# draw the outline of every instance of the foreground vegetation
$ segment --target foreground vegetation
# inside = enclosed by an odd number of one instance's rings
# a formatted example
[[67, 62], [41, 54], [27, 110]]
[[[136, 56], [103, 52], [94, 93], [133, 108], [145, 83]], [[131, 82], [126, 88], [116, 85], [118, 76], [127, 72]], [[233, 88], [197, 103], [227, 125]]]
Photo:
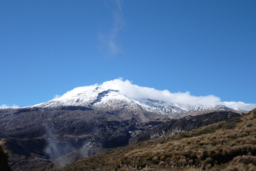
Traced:
[[121, 171], [144, 170], [188, 170], [192, 171], [201, 170], [207, 170], [216, 171], [220, 170], [229, 171], [251, 171], [256, 170], [256, 108], [247, 114], [241, 117], [218, 123], [207, 126], [177, 135], [165, 137], [135, 144], [106, 151], [105, 153], [86, 158], [73, 163], [59, 170], [63, 171], [80, 170], [117, 170]]
[[8, 163], [9, 154], [5, 151], [1, 144], [0, 145], [0, 171], [11, 171], [11, 168]]

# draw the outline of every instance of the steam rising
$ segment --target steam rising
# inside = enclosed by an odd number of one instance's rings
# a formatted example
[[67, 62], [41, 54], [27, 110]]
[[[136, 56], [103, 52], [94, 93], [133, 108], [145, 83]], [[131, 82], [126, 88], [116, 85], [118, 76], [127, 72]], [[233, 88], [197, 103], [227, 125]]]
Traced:
[[78, 150], [78, 149], [73, 146], [72, 143], [64, 139], [64, 140], [60, 137], [59, 137], [57, 132], [54, 128], [54, 126], [53, 117], [50, 115], [48, 115], [48, 119], [42, 124], [44, 127], [46, 131], [46, 133], [44, 136], [45, 140], [47, 141], [47, 145], [44, 149], [45, 154], [48, 155], [51, 160], [54, 161], [54, 165], [58, 168], [64, 167], [64, 166], [73, 162], [74, 162], [74, 158], [73, 160], [72, 157], [69, 157], [68, 153], [75, 151], [77, 151], [82, 158], [88, 157], [88, 151], [90, 148], [91, 147], [87, 145], [91, 143], [87, 141], [86, 141], [82, 144], [84, 144], [82, 148]]
[[[54, 136], [55, 129], [53, 127], [51, 122], [49, 123], [44, 123], [43, 126], [45, 127], [46, 131], [45, 140], [46, 138], [47, 144], [47, 145], [44, 150], [45, 154], [46, 154], [51, 158], [49, 159], [54, 160], [63, 155], [67, 153], [75, 150], [75, 148], [69, 143], [61, 143], [61, 142], [58, 137]], [[54, 164], [58, 167], [63, 167], [68, 164], [72, 162], [67, 159], [69, 158], [62, 158], [58, 161], [59, 162]], [[64, 159], [66, 160], [63, 160]]]

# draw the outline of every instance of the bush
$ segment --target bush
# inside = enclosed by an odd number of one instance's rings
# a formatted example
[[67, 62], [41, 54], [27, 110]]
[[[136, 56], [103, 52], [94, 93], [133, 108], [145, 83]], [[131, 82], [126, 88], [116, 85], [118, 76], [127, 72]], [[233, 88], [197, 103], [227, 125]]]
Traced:
[[1, 170], [6, 171], [11, 171], [11, 169], [8, 162], [9, 155], [4, 149], [1, 144], [0, 146], [0, 170], [3, 171]]
[[252, 125], [253, 124], [248, 124], [247, 127], [251, 127]]
[[237, 118], [233, 118], [229, 120], [228, 120], [223, 124], [222, 129], [233, 129], [236, 125], [237, 123], [242, 122], [243, 122], [238, 116]]
[[197, 136], [205, 134], [214, 133], [216, 130], [221, 128], [223, 126], [220, 124], [218, 125], [213, 125], [203, 129], [199, 131], [192, 134], [191, 136]]
[[146, 160], [152, 160], [152, 157], [147, 157]]
[[256, 109], [253, 113], [253, 118], [256, 118]]
[[235, 128], [236, 123], [231, 123], [233, 122], [229, 123], [225, 123], [222, 128], [223, 129], [231, 129]]
[[199, 136], [200, 135], [213, 133], [217, 130], [222, 128], [223, 129], [232, 129], [237, 125], [235, 124], [243, 121], [239, 118], [241, 117], [236, 117], [238, 118], [233, 118], [229, 120], [228, 119], [225, 123], [221, 123], [217, 125], [208, 126], [208, 127], [203, 129], [199, 131], [194, 133], [191, 135], [190, 136], [186, 133], [181, 134], [181, 138], [191, 137], [195, 136]]

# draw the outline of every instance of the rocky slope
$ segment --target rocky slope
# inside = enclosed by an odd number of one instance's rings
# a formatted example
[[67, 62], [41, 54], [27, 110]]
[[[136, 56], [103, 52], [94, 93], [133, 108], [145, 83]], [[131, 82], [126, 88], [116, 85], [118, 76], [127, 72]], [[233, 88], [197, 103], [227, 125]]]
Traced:
[[111, 148], [128, 145], [130, 137], [138, 131], [143, 131], [148, 128], [158, 125], [169, 118], [163, 115], [160, 115], [149, 112], [132, 112], [125, 110], [113, 110], [109, 112], [93, 109], [88, 107], [72, 106], [63, 106], [65, 107], [45, 108], [27, 108], [17, 109], [1, 110], [0, 115], [0, 138], [5, 147], [11, 154], [11, 156], [9, 160], [12, 167], [17, 168], [26, 163], [32, 162], [37, 163], [47, 162], [54, 160], [60, 156], [78, 149], [82, 149], [83, 155], [85, 157], [89, 156], [88, 150], [95, 148]]
[[178, 119], [173, 119], [169, 121], [167, 121], [155, 127], [142, 132], [142, 133], [138, 134], [130, 139], [130, 143], [137, 143], [139, 142], [162, 137], [167, 136], [173, 135], [177, 133], [181, 133], [187, 131], [204, 126], [223, 121], [237, 117], [242, 116], [238, 113], [237, 113], [230, 111], [214, 111], [216, 112], [211, 112], [206, 114], [194, 116], [188, 116]]

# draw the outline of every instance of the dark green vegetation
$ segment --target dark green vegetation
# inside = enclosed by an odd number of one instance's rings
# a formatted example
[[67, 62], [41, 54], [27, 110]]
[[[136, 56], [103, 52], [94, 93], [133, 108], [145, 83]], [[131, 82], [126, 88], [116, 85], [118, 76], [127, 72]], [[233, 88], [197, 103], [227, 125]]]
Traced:
[[[172, 135], [178, 133], [182, 131], [183, 132], [190, 131], [190, 130], [204, 126], [210, 125], [214, 123], [217, 123], [221, 121], [225, 121], [234, 118], [241, 116], [241, 115], [232, 111], [212, 111], [212, 112], [201, 114], [203, 115], [190, 116], [186, 116], [179, 119], [173, 119], [169, 121], [167, 121], [151, 129], [148, 129], [139, 134], [135, 136], [130, 138], [130, 143], [136, 143], [152, 139], [160, 138], [160, 137]], [[236, 119], [232, 120], [224, 125], [219, 125], [218, 128], [210, 128], [212, 131], [216, 129], [220, 128], [224, 126], [225, 128], [228, 125], [232, 126]], [[209, 128], [208, 127], [206, 131], [205, 129], [204, 131], [209, 132]], [[186, 134], [183, 135], [186, 136]]]
[[0, 171], [11, 171], [11, 168], [8, 163], [9, 154], [6, 152], [2, 146], [1, 144], [0, 147]]
[[[180, 138], [192, 137], [201, 135], [206, 134], [213, 133], [220, 129], [224, 129], [223, 130], [227, 129], [231, 129], [235, 128], [236, 124], [240, 122], [243, 122], [243, 120], [238, 117], [237, 118], [233, 118], [224, 122], [220, 122], [220, 123], [209, 126], [201, 130], [191, 134], [190, 132], [181, 133]], [[253, 125], [251, 124], [250, 124], [251, 126]], [[248, 125], [247, 126], [248, 128]]]

